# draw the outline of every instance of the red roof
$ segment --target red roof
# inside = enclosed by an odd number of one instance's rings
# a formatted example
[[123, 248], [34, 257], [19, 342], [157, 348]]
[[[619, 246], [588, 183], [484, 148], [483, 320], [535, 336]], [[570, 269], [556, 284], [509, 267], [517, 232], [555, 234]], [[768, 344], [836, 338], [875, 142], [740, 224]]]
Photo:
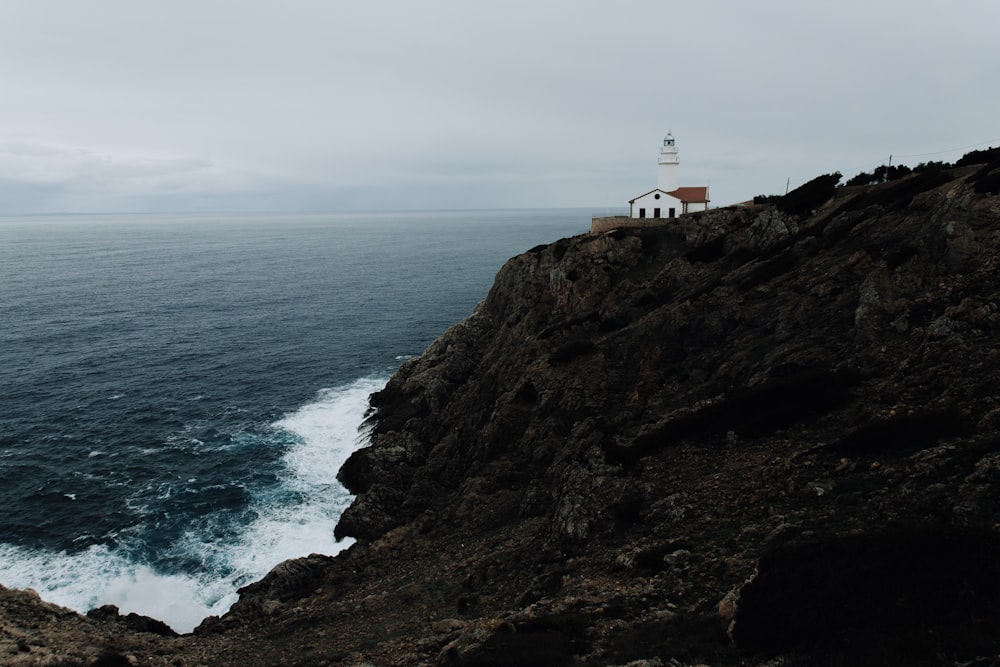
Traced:
[[668, 194], [675, 197], [683, 202], [708, 202], [708, 186], [695, 186], [693, 187], [680, 187]]

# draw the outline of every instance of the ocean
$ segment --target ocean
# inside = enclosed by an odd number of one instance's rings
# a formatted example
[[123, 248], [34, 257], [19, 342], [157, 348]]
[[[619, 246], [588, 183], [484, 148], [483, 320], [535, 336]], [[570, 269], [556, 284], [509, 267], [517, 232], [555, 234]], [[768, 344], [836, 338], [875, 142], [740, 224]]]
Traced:
[[162, 620], [181, 632], [191, 631], [205, 616], [222, 614], [236, 601], [238, 588], [259, 579], [282, 560], [314, 553], [333, 554], [350, 544], [333, 540], [333, 525], [351, 498], [335, 478], [340, 465], [365, 439], [360, 429], [370, 393], [381, 388], [402, 360], [418, 354], [442, 332], [471, 313], [505, 260], [536, 245], [587, 231], [591, 215], [584, 209], [311, 214], [217, 214], [0, 217], [0, 569], [0, 585], [37, 590], [45, 600], [84, 612], [105, 603]]

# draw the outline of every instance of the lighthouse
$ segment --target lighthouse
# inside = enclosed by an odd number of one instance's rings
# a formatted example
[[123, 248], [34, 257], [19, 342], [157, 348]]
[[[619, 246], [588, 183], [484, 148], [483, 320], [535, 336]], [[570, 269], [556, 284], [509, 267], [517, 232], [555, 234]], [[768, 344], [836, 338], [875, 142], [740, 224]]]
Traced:
[[708, 186], [678, 186], [679, 159], [677, 146], [672, 132], [668, 131], [659, 150], [658, 163], [658, 187], [629, 201], [630, 209], [629, 217], [638, 219], [649, 218], [656, 219], [665, 218], [670, 219], [688, 213], [707, 210], [709, 202]]
[[665, 192], [672, 192], [678, 188], [678, 178], [679, 160], [677, 147], [672, 133], [668, 130], [666, 137], [663, 140], [658, 160], [658, 189]]

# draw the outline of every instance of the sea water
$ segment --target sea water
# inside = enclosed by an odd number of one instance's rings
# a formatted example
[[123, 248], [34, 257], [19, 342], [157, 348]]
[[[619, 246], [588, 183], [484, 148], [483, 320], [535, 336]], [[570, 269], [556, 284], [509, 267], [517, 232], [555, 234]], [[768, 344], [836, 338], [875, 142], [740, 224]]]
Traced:
[[105, 604], [161, 619], [182, 633], [191, 630], [207, 615], [224, 613], [237, 598], [237, 589], [263, 576], [280, 561], [313, 553], [334, 554], [348, 545], [334, 541], [333, 526], [351, 498], [335, 478], [340, 465], [365, 440], [360, 428], [371, 392], [378, 391], [402, 360], [419, 353], [444, 330], [470, 314], [506, 258], [539, 244], [586, 231], [590, 218], [584, 209], [339, 214], [43, 216], [0, 220], [0, 585], [34, 589], [49, 601], [83, 611]]

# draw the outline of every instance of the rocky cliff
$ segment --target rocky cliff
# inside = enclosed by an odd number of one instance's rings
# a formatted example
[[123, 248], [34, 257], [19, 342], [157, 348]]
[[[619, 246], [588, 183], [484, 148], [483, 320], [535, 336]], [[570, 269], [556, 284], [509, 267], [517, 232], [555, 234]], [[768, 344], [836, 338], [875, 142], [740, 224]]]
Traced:
[[352, 455], [339, 476], [357, 496], [336, 530], [359, 541], [337, 557], [314, 556], [285, 563], [247, 589], [229, 615], [206, 621], [192, 637], [168, 638], [108, 611], [82, 618], [11, 591], [0, 595], [0, 652], [26, 664], [404, 665], [595, 665], [1000, 664], [1000, 248], [1000, 162], [925, 172], [880, 185], [841, 188], [806, 207], [750, 207], [693, 214], [659, 227], [581, 236], [538, 247], [509, 261], [476, 311], [399, 370], [372, 399], [371, 444]]

